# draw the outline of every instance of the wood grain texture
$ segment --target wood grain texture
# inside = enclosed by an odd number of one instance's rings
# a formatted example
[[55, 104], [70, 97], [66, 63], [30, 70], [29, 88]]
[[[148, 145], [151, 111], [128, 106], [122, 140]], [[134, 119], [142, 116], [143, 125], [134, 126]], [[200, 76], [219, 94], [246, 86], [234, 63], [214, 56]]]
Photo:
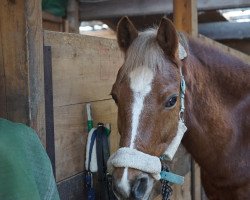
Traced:
[[194, 160], [192, 164], [194, 165], [194, 170], [191, 171], [192, 175], [193, 187], [192, 185], [193, 193], [193, 200], [198, 200], [202, 199], [202, 197], [201, 193], [202, 189], [201, 187], [202, 187], [200, 175], [200, 169], [199, 165], [195, 162], [194, 163]]
[[[91, 103], [92, 107], [93, 118], [94, 120], [94, 125], [96, 126], [98, 122], [101, 122], [105, 124], [110, 124], [111, 126], [110, 145], [110, 149], [111, 153], [113, 153], [119, 148], [119, 144], [120, 136], [118, 132], [117, 123], [117, 107], [112, 99], [108, 99], [110, 100], [106, 100], [94, 102]], [[84, 118], [84, 122], [88, 121], [87, 120], [86, 112], [83, 113], [85, 113]], [[84, 127], [86, 127], [86, 123], [85, 122]]]
[[174, 9], [174, 13], [173, 11], [174, 19], [174, 23], [177, 30], [185, 32], [194, 36], [197, 35], [198, 31], [197, 25], [198, 27], [197, 14], [197, 0], [175, 0], [173, 1]]
[[42, 15], [41, 0], [26, 0], [25, 9], [26, 13], [25, 18], [26, 16], [26, 38], [27, 36], [26, 42], [27, 54], [28, 76], [28, 83], [26, 87], [28, 86], [29, 104], [29, 113], [30, 121], [29, 125], [35, 129], [44, 146], [46, 145], [45, 115], [44, 85], [44, 77], [43, 54], [43, 42], [42, 19]]
[[[6, 102], [5, 114], [3, 116], [10, 120], [27, 124], [36, 130], [43, 142], [44, 132], [44, 116], [43, 85], [43, 65], [41, 17], [41, 4], [39, 0], [31, 1], [33, 0], [28, 0], [12, 1], [4, 0], [1, 2], [0, 13], [1, 55], [0, 66], [2, 73], [4, 70], [3, 84], [5, 84], [5, 90], [1, 89], [1, 95], [5, 96]], [[1, 99], [1, 105], [3, 100]]]
[[25, 12], [24, 14], [25, 6], [25, 0], [13, 2], [6, 0], [1, 2], [0, 12], [1, 36], [2, 59], [0, 62], [4, 69], [6, 104], [6, 112], [5, 116], [9, 119], [15, 121], [24, 123], [29, 124], [28, 92], [27, 86], [28, 80], [28, 73], [26, 43]]
[[[127, 16], [152, 15], [155, 14], [168, 14], [173, 12], [173, 5], [172, 0], [157, 0], [153, 1], [145, 0], [128, 0], [130, 1], [122, 0], [108, 0], [110, 1], [88, 2], [80, 2], [80, 19], [84, 21], [85, 20], [107, 19], [107, 18]], [[199, 11], [224, 9], [233, 8], [249, 7], [250, 5], [249, 0], [219, 0], [221, 1], [215, 0], [198, 0], [198, 9]]]
[[[73, 105], [55, 107], [54, 111], [55, 121], [55, 141], [56, 163], [56, 177], [57, 181], [59, 181], [83, 171], [84, 169], [85, 154], [85, 150], [87, 135], [86, 117], [85, 108], [85, 104], [77, 104]], [[111, 124], [112, 130], [110, 137], [111, 152], [113, 152], [118, 148], [119, 140], [119, 136], [116, 123], [117, 121], [117, 110], [116, 106], [113, 102], [113, 100], [105, 100], [101, 101], [91, 102], [94, 122], [95, 126], [99, 122], [107, 123]]]
[[115, 80], [117, 72], [122, 64], [123, 58], [122, 54], [118, 48], [115, 40], [89, 36], [85, 36], [74, 34], [59, 33], [44, 31], [44, 37], [45, 45], [51, 46], [52, 50], [53, 91], [54, 105], [55, 135], [56, 169], [56, 174], [57, 182], [83, 171], [84, 167], [85, 153], [85, 147], [87, 135], [85, 104], [87, 102], [91, 102], [94, 122], [110, 123], [112, 131], [110, 139], [111, 149], [113, 153], [118, 147], [119, 137], [117, 129], [117, 109], [110, 95], [111, 87]]
[[110, 98], [111, 87], [115, 80], [116, 74], [122, 63], [123, 56], [118, 47], [115, 40], [89, 36], [84, 36], [76, 34], [68, 34], [45, 31], [45, 45], [53, 46], [52, 47], [53, 83], [54, 93], [54, 105], [57, 106], [67, 105], [100, 100]]

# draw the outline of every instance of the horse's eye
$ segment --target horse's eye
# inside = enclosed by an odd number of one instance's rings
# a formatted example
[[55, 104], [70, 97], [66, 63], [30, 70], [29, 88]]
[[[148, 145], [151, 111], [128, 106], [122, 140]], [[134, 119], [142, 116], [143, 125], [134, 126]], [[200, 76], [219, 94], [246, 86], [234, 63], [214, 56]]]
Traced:
[[173, 95], [175, 96], [170, 97], [167, 102], [166, 101], [165, 107], [170, 108], [174, 106], [176, 104], [177, 100], [177, 95]]
[[112, 97], [116, 104], [118, 103], [118, 100], [116, 95], [115, 94], [111, 94]]

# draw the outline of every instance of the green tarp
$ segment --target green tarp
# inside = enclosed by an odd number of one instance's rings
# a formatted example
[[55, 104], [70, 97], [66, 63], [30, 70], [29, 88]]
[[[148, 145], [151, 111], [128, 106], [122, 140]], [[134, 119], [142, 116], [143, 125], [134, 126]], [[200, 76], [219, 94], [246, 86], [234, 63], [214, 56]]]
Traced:
[[30, 128], [22, 124], [17, 124], [0, 118], [0, 200], [59, 200], [59, 197], [51, 166], [50, 161], [36, 133]]
[[56, 16], [64, 17], [66, 14], [66, 12], [68, 0], [42, 0], [42, 10], [50, 13]]

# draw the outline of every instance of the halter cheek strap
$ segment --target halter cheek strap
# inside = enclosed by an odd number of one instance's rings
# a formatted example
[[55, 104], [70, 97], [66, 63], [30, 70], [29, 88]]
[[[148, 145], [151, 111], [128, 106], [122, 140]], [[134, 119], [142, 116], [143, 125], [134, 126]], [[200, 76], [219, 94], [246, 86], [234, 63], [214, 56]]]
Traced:
[[[185, 132], [186, 132], [187, 128], [185, 125], [184, 120], [185, 102], [185, 94], [186, 86], [183, 74], [182, 75], [182, 70], [180, 67], [180, 75], [181, 79], [180, 86], [180, 106], [179, 119], [177, 133], [176, 135], [164, 153], [161, 157], [164, 160], [172, 160], [180, 144]], [[181, 47], [184, 49], [182, 46]], [[184, 51], [186, 52], [185, 49]]]

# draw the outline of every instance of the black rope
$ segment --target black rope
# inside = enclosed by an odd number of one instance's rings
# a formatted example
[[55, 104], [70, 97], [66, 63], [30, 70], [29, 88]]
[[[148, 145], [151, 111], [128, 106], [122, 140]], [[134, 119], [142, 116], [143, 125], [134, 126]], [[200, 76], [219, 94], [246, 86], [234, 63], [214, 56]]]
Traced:
[[[162, 200], [170, 200], [171, 194], [172, 196], [173, 191], [168, 181], [166, 180], [162, 180], [161, 178], [161, 188], [162, 196]], [[162, 171], [164, 171], [169, 172], [169, 168], [166, 165], [162, 164]]]

